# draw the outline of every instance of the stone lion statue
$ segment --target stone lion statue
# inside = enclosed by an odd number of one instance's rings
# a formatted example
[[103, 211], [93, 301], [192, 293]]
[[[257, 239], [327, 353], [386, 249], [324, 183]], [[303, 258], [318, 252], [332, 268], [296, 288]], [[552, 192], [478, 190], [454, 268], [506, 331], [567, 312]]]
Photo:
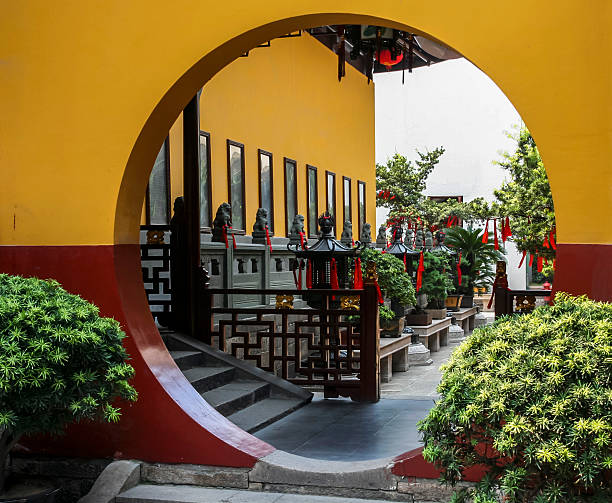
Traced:
[[300, 214], [295, 215], [295, 216], [289, 232], [289, 244], [294, 245], [301, 245], [300, 233], [304, 234], [303, 240], [306, 245], [306, 239], [304, 233], [304, 216]]
[[383, 223], [379, 228], [376, 240], [376, 244], [378, 245], [382, 245], [386, 246], [387, 244], [386, 227]]
[[344, 224], [343, 229], [340, 240], [343, 244], [352, 245], [353, 240], [352, 223], [348, 220], [344, 222]]
[[[231, 227], [231, 207], [229, 203], [224, 202], [218, 207], [215, 218], [213, 222], [212, 234], [211, 241], [216, 242], [225, 242], [225, 237], [224, 239], [223, 232], [224, 228]], [[229, 230], [228, 234], [232, 232]]]
[[266, 244], [266, 229], [268, 226], [268, 212], [266, 208], [259, 208], [256, 214], [256, 218], [255, 222], [253, 226], [252, 237], [252, 242], [255, 244]]
[[366, 222], [363, 226], [361, 231], [360, 240], [361, 243], [370, 244], [372, 241], [371, 230], [371, 226], [370, 224]]

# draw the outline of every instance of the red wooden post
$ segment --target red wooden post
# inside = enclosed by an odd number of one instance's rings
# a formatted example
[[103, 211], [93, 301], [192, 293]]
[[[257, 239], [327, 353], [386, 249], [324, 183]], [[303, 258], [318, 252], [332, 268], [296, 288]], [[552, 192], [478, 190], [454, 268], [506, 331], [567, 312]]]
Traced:
[[380, 361], [379, 354], [380, 350], [379, 327], [379, 313], [376, 265], [370, 261], [367, 265], [364, 281], [364, 291], [361, 295], [360, 304], [361, 346], [360, 351], [360, 401], [377, 402], [380, 398]]

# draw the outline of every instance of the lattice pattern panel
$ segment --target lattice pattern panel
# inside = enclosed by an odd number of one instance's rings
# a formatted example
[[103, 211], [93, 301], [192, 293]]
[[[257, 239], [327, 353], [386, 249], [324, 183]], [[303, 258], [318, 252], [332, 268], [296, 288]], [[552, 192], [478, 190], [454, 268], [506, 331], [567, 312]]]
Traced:
[[170, 259], [170, 244], [143, 244], [140, 245], [143, 280], [148, 301], [151, 311], [155, 318], [163, 313], [169, 313], [171, 309]]
[[218, 321], [218, 330], [211, 333], [212, 337], [222, 351], [230, 353], [235, 357], [254, 362], [257, 367], [276, 374], [297, 385], [332, 385], [337, 388], [357, 386], [359, 382], [360, 344], [359, 323], [342, 321], [346, 312], [341, 315], [337, 309], [333, 315], [326, 311], [297, 309], [276, 310], [274, 314], [266, 313], [263, 309], [250, 319], [239, 319], [236, 312], [228, 313], [221, 309], [213, 309], [215, 313], [220, 315]]

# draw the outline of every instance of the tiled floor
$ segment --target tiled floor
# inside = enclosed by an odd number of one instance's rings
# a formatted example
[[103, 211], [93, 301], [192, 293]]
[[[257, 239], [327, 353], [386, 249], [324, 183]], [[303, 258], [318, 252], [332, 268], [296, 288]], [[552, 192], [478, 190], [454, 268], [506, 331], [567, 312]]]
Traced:
[[382, 385], [382, 398], [377, 404], [357, 403], [347, 399], [324, 399], [321, 394], [316, 394], [312, 403], [256, 433], [255, 436], [282, 450], [298, 455], [319, 459], [345, 461], [355, 461], [391, 457], [421, 446], [415, 423], [424, 418], [432, 406], [437, 395], [435, 390], [440, 379], [440, 365], [445, 362], [456, 345], [449, 345], [432, 354], [433, 364], [425, 367], [412, 367], [406, 372], [394, 373], [392, 381]]

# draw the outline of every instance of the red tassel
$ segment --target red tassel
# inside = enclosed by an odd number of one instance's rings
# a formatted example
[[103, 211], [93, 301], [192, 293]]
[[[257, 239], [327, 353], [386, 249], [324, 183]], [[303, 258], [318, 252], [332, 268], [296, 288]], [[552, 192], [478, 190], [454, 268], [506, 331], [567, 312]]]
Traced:
[[518, 266], [519, 270], [523, 264], [524, 261], [526, 256], [526, 251], [523, 251], [522, 257], [520, 262]]
[[542, 245], [545, 248], [550, 248], [549, 241], [548, 243], [548, 239], [549, 238], [545, 237]]
[[235, 240], [235, 236], [232, 232], [233, 248], [233, 249], [237, 249], [236, 238]]
[[538, 256], [537, 261], [537, 271], [541, 273], [543, 268], [543, 258], [542, 256]]
[[267, 243], [269, 247], [270, 251], [271, 254], [272, 252], [272, 247], [269, 232], [268, 226], [266, 224], [266, 237]]
[[461, 286], [462, 282], [462, 271], [460, 266], [462, 258], [462, 255], [460, 251], [459, 254], [457, 265], [458, 284]]
[[407, 264], [406, 253], [404, 253], [403, 255], [404, 269], [406, 273], [407, 271]]
[[362, 289], [363, 287], [363, 281], [361, 265], [361, 260], [358, 256], [355, 260], [354, 279], [353, 289]]
[[226, 249], [230, 247], [229, 246], [227, 234], [227, 226], [224, 225], [223, 228], [223, 232], [222, 232], [225, 243]]
[[544, 258], [544, 265], [548, 266], [548, 259], [546, 258]]
[[487, 219], [485, 228], [482, 239], [482, 243], [488, 243], [488, 231], [489, 219]]
[[494, 248], [495, 250], [499, 250], [499, 245], [497, 231], [497, 223], [496, 225], [497, 219], [494, 219]]
[[378, 298], [378, 302], [380, 305], [384, 304], [384, 299], [379, 285], [377, 281], [375, 281], [375, 283], [377, 290]]
[[508, 238], [512, 236], [512, 232], [510, 226], [509, 217], [506, 217], [505, 228], [506, 226], [506, 238]]
[[300, 240], [301, 245], [302, 249], [305, 249], [304, 238], [304, 234], [303, 232], [299, 232]]
[[421, 251], [417, 271], [416, 290], [417, 292], [421, 289], [422, 285], [422, 276], [425, 269], [424, 266], [424, 256], [423, 251]]
[[549, 239], [550, 245], [551, 245], [553, 250], [556, 250], [557, 248], [555, 238], [553, 231], [554, 230], [551, 230], [549, 235]]
[[534, 256], [533, 254], [530, 254], [529, 265], [530, 269], [533, 266]]
[[335, 258], [331, 258], [330, 273], [330, 283], [331, 289], [337, 290], [339, 287], [337, 272], [337, 266]]
[[307, 260], [306, 279], [306, 287], [309, 289], [313, 288], [312, 287], [312, 267], [311, 260]]
[[502, 218], [500, 219], [501, 223], [501, 236], [504, 246], [507, 238], [507, 234], [506, 225], [504, 218]]

